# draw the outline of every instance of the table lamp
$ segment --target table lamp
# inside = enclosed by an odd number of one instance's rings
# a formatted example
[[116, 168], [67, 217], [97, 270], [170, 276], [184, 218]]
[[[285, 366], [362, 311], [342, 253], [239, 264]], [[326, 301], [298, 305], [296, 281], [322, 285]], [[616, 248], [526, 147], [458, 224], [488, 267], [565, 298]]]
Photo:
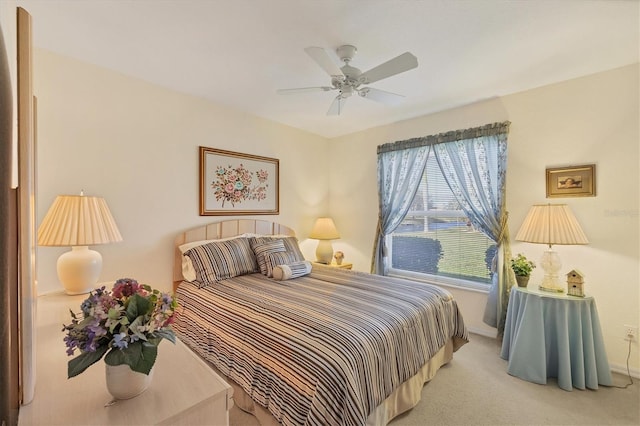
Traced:
[[541, 204], [532, 206], [514, 240], [539, 244], [548, 244], [548, 249], [543, 254], [540, 264], [545, 274], [542, 283], [539, 287], [541, 290], [555, 292], [564, 292], [564, 286], [560, 281], [558, 274], [562, 265], [560, 258], [557, 252], [553, 250], [553, 245], [580, 245], [589, 243], [587, 238], [574, 215], [566, 204]]
[[38, 246], [71, 246], [72, 250], [62, 254], [57, 261], [57, 269], [58, 277], [64, 287], [66, 293], [70, 295], [87, 293], [94, 289], [102, 268], [102, 257], [100, 253], [89, 249], [88, 246], [122, 241], [122, 237], [104, 199], [99, 197], [76, 195], [65, 195], [57, 196], [53, 204], [45, 216], [38, 230]]
[[311, 232], [309, 238], [318, 239], [319, 241], [316, 251], [317, 263], [331, 264], [333, 256], [333, 249], [331, 240], [341, 238], [332, 219], [327, 217], [322, 217], [317, 219]]

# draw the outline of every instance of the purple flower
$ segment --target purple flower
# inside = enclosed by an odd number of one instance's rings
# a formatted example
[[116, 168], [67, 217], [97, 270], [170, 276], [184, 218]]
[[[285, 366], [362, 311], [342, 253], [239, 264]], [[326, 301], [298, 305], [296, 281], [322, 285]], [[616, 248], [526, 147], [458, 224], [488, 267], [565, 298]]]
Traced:
[[114, 337], [113, 342], [113, 346], [119, 348], [119, 349], [123, 349], [128, 347], [128, 342], [125, 340], [127, 335], [126, 333], [119, 333], [112, 336]]
[[[81, 352], [80, 356], [105, 348], [109, 351], [119, 350], [125, 352], [126, 357], [139, 356], [134, 345], [140, 345], [141, 340], [157, 345], [159, 340], [155, 332], [162, 331], [163, 338], [173, 334], [170, 327], [177, 304], [176, 299], [171, 295], [152, 289], [147, 285], [141, 285], [135, 279], [124, 278], [115, 282], [112, 291], [107, 290], [103, 287], [92, 291], [80, 306], [82, 313], [77, 314], [71, 311], [71, 324], [63, 325], [64, 339], [67, 355], [73, 356], [77, 349]], [[138, 309], [127, 310], [131, 303], [139, 303], [138, 299], [133, 299], [132, 295], [137, 295], [150, 302], [143, 305], [148, 307], [147, 312], [137, 312], [135, 319], [129, 316]], [[79, 367], [80, 369], [72, 374], [78, 374], [88, 367]]]

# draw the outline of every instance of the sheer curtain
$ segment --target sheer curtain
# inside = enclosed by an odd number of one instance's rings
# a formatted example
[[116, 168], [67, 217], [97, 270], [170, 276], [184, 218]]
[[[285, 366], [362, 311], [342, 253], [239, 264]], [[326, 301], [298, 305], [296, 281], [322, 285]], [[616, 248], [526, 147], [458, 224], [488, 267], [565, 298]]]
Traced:
[[489, 125], [452, 133], [452, 141], [434, 145], [434, 154], [448, 184], [462, 208], [474, 227], [480, 230], [496, 242], [497, 248], [493, 264], [492, 282], [483, 320], [487, 324], [497, 328], [500, 335], [503, 331], [508, 299], [508, 291], [514, 283], [514, 278], [507, 260], [511, 258], [507, 220], [508, 214], [505, 207], [506, 172], [508, 123], [497, 123]]
[[371, 271], [376, 274], [386, 275], [387, 262], [385, 260], [387, 253], [385, 242], [386, 236], [394, 230], [402, 222], [408, 211], [419, 186], [428, 156], [430, 147], [422, 143], [421, 138], [378, 146], [378, 178], [379, 200], [379, 214], [373, 253]]
[[379, 218], [372, 263], [372, 273], [386, 275], [386, 256], [385, 237], [401, 223], [408, 211], [417, 190], [431, 148], [447, 182], [472, 224], [496, 242], [497, 247], [488, 301], [485, 309], [484, 322], [498, 329], [500, 335], [503, 330], [509, 289], [515, 281], [507, 260], [511, 258], [505, 203], [507, 138], [510, 122], [504, 122], [382, 145], [378, 149]]

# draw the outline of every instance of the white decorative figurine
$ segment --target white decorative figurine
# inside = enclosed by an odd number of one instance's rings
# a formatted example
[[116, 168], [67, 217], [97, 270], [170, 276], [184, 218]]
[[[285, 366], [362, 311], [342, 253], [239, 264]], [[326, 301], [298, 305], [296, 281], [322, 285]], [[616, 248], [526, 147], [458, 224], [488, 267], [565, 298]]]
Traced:
[[335, 252], [334, 256], [337, 265], [341, 265], [344, 257], [344, 253], [342, 251], [339, 251]]

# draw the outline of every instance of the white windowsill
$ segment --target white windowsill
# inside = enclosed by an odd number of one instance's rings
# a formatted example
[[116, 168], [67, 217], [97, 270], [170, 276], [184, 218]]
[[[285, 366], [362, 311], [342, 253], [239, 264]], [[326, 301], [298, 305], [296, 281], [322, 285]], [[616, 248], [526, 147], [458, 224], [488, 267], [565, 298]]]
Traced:
[[442, 277], [432, 277], [425, 274], [409, 272], [395, 269], [391, 269], [387, 272], [389, 276], [408, 279], [434, 285], [453, 288], [480, 293], [487, 294], [489, 293], [490, 285], [481, 284], [470, 281], [450, 278]]

